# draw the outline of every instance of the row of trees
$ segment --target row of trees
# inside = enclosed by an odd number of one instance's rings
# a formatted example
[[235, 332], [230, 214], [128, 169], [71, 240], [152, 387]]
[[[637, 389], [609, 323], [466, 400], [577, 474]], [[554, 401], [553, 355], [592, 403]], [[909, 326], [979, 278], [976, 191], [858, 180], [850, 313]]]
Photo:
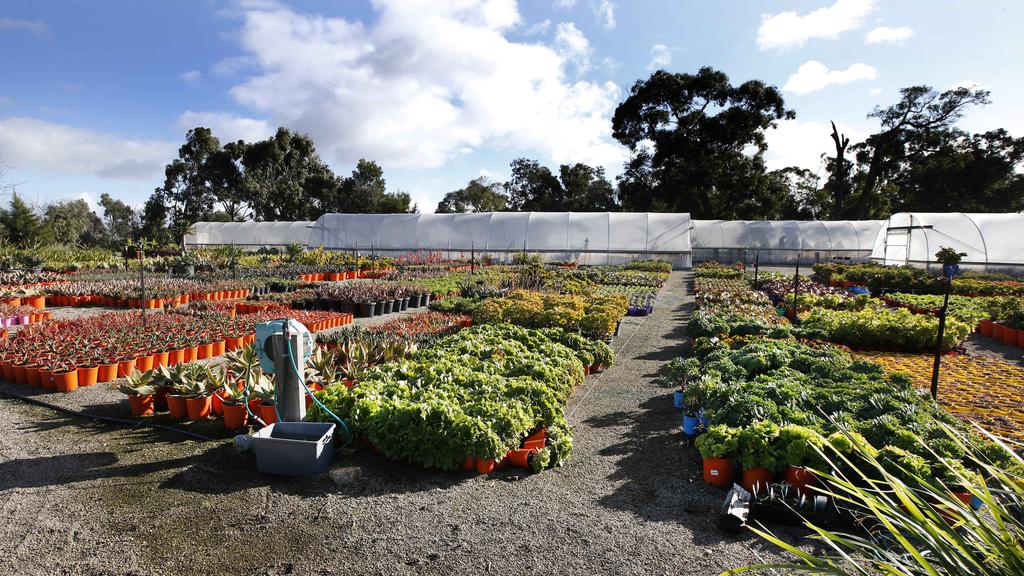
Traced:
[[607, 181], [602, 170], [581, 164], [561, 166], [558, 175], [530, 160], [514, 160], [511, 180], [500, 184], [476, 178], [465, 188], [448, 193], [438, 207], [439, 213], [481, 210], [668, 211], [688, 212], [697, 219], [881, 219], [896, 211], [944, 211], [1001, 212], [1024, 210], [1024, 176], [1018, 171], [1024, 158], [1024, 138], [1014, 138], [1002, 129], [972, 135], [955, 126], [967, 110], [989, 103], [988, 91], [960, 87], [940, 93], [925, 85], [901, 89], [899, 102], [887, 108], [876, 108], [868, 117], [878, 119], [881, 128], [863, 142], [853, 144], [833, 126], [834, 154], [823, 158], [826, 177], [823, 182], [814, 171], [796, 167], [768, 171], [765, 161], [766, 133], [780, 121], [795, 118], [778, 89], [755, 79], [734, 86], [723, 72], [704, 67], [695, 74], [676, 74], [660, 71], [636, 83], [613, 115], [613, 136], [631, 152], [615, 187]]
[[176, 159], [166, 166], [164, 184], [155, 190], [145, 205], [141, 215], [142, 233], [147, 237], [164, 243], [177, 242], [192, 224], [198, 221], [291, 220], [313, 220], [327, 212], [370, 213], [397, 213], [416, 211], [409, 195], [402, 192], [388, 193], [381, 166], [372, 161], [360, 160], [349, 177], [337, 176], [320, 158], [310, 137], [280, 127], [273, 137], [253, 143], [238, 141], [222, 145], [207, 127], [198, 127], [189, 131]]
[[[990, 103], [988, 91], [963, 87], [940, 92], [924, 85], [901, 89], [899, 102], [869, 114], [881, 127], [862, 142], [853, 143], [833, 126], [834, 153], [823, 156], [825, 178], [799, 167], [768, 171], [765, 160], [767, 130], [794, 116], [777, 88], [755, 79], [735, 86], [724, 73], [705, 66], [693, 74], [659, 71], [636, 83], [612, 116], [613, 137], [631, 152], [622, 173], [613, 184], [601, 168], [579, 163], [560, 165], [556, 172], [534, 160], [522, 158], [512, 161], [509, 181], [498, 183], [481, 177], [446, 195], [437, 208], [438, 212], [503, 211], [680, 211], [702, 219], [861, 219], [885, 217], [896, 211], [952, 211], [999, 212], [1024, 210], [1024, 138], [1015, 138], [1002, 129], [972, 135], [956, 126], [967, 110]], [[1, 232], [14, 242], [52, 239], [60, 242], [115, 246], [139, 236], [175, 245], [195, 221], [313, 220], [326, 212], [397, 213], [417, 211], [406, 192], [388, 192], [380, 165], [361, 159], [349, 176], [337, 176], [319, 157], [310, 137], [281, 128], [266, 141], [221, 143], [207, 127], [190, 129], [176, 159], [166, 165], [164, 185], [157, 187], [140, 212], [104, 193], [101, 218], [83, 201], [57, 202], [36, 213], [16, 197], [0, 217]]]

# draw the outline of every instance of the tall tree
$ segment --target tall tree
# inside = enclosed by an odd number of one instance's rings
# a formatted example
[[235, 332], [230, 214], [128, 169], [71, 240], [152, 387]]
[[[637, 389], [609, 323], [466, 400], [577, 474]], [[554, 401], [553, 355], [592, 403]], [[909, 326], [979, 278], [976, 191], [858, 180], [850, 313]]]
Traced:
[[185, 144], [179, 148], [179, 157], [166, 166], [164, 186], [155, 190], [154, 196], [168, 209], [166, 216], [172, 237], [181, 237], [195, 222], [207, 219], [212, 213], [217, 199], [210, 181], [207, 166], [208, 159], [220, 149], [219, 141], [207, 127], [196, 127], [187, 133]]
[[0, 224], [5, 239], [15, 245], [24, 246], [39, 240], [43, 231], [40, 219], [33, 209], [16, 193], [14, 193], [7, 209], [0, 210]]
[[247, 220], [253, 213], [243, 186], [243, 174], [242, 159], [248, 144], [240, 140], [236, 142], [229, 142], [219, 149], [211, 153], [204, 167], [204, 171], [212, 193], [230, 222], [238, 222]]
[[116, 248], [120, 247], [137, 236], [140, 226], [139, 218], [134, 209], [123, 201], [114, 198], [104, 192], [100, 198], [100, 204], [103, 209], [103, 222], [107, 238], [107, 244], [111, 247]]
[[888, 208], [885, 198], [880, 198], [880, 190], [906, 166], [919, 162], [926, 156], [940, 149], [944, 142], [956, 137], [954, 125], [971, 106], [988, 104], [989, 91], [961, 87], [939, 93], [928, 86], [912, 86], [901, 90], [901, 100], [888, 108], [877, 108], [868, 118], [878, 118], [882, 129], [853, 148], [860, 167], [857, 197], [848, 215], [851, 219], [862, 219], [883, 215]]
[[104, 240], [104, 227], [102, 222], [84, 199], [56, 202], [45, 208], [43, 224], [48, 229], [53, 240], [60, 243], [74, 245], [98, 245]]
[[772, 192], [763, 157], [766, 147], [765, 132], [780, 120], [795, 118], [795, 112], [786, 109], [782, 95], [775, 87], [753, 79], [734, 87], [726, 74], [705, 66], [695, 74], [674, 74], [660, 70], [634, 84], [627, 99], [618, 106], [613, 116], [613, 136], [634, 154], [620, 180], [620, 196], [625, 207], [636, 210], [660, 210], [687, 211], [696, 217], [733, 218], [758, 218], [763, 210], [761, 204]]
[[569, 165], [561, 165], [559, 171], [559, 179], [563, 193], [561, 211], [614, 211], [620, 209], [616, 197], [616, 188], [607, 180], [603, 167], [594, 167], [580, 163]]
[[375, 161], [360, 159], [349, 177], [334, 179], [335, 184], [324, 197], [322, 212], [357, 213], [406, 213], [414, 211], [409, 194], [401, 192], [388, 193], [382, 168]]
[[547, 211], [554, 210], [562, 195], [561, 183], [548, 167], [540, 165], [538, 161], [524, 158], [517, 158], [511, 162], [511, 176], [509, 181], [505, 183], [505, 188], [508, 193], [508, 208], [515, 211]]
[[502, 211], [506, 208], [508, 197], [503, 193], [501, 184], [491, 182], [487, 177], [481, 176], [470, 181], [464, 188], [447, 193], [438, 206], [436, 212], [441, 213], [493, 212]]
[[827, 218], [838, 220], [844, 219], [850, 210], [849, 201], [853, 191], [852, 175], [853, 163], [847, 156], [847, 151], [850, 145], [850, 139], [839, 132], [834, 122], [831, 122], [832, 130], [831, 137], [835, 147], [835, 156], [830, 158], [826, 162], [826, 170], [829, 176], [823, 188], [826, 195], [831, 198], [832, 208], [826, 216]]
[[281, 126], [273, 137], [246, 146], [241, 161], [244, 171], [242, 179], [245, 192], [250, 201], [255, 219], [264, 221], [313, 219], [318, 215], [316, 206], [322, 204], [322, 198], [311, 198], [306, 183], [311, 178], [326, 179], [332, 176], [330, 169], [318, 156], [313, 142], [308, 135], [292, 132]]
[[517, 211], [610, 211], [619, 209], [615, 187], [605, 177], [604, 169], [580, 163], [560, 166], [557, 177], [548, 167], [540, 165], [538, 161], [519, 157], [511, 163], [511, 179], [505, 183], [505, 188], [508, 193], [508, 208]]

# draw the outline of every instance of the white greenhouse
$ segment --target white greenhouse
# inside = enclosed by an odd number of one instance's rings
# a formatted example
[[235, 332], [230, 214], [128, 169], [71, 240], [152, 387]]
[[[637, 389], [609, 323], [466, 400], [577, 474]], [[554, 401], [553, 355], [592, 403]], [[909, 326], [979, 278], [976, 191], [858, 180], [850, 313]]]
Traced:
[[1024, 231], [1024, 213], [918, 213], [894, 213], [884, 224], [876, 240], [871, 256], [871, 261], [889, 265], [912, 265], [937, 269], [941, 266], [935, 263], [935, 254], [941, 247], [950, 247], [966, 254], [961, 264], [963, 268], [996, 272], [1024, 270], [1024, 241], [1021, 236]]
[[310, 229], [314, 222], [308, 221], [280, 222], [199, 222], [193, 225], [191, 234], [187, 234], [184, 239], [184, 248], [214, 247], [224, 245], [235, 245], [247, 249], [257, 249], [263, 247], [275, 247], [280, 248], [293, 243], [308, 245]]
[[395, 256], [421, 252], [436, 252], [447, 258], [468, 257], [473, 252], [506, 260], [517, 252], [540, 253], [547, 261], [572, 260], [584, 265], [615, 264], [643, 258], [655, 258], [671, 261], [676, 268], [691, 267], [689, 214], [669, 213], [621, 213], [533, 212], [495, 212], [464, 214], [326, 214], [313, 224], [308, 244], [312, 248], [320, 246], [334, 250], [349, 250]]
[[866, 261], [871, 255], [884, 220], [855, 221], [750, 221], [694, 220], [691, 241], [694, 262], [710, 261], [754, 263], [755, 259], [762, 264], [794, 264], [799, 260], [803, 264], [830, 261]]

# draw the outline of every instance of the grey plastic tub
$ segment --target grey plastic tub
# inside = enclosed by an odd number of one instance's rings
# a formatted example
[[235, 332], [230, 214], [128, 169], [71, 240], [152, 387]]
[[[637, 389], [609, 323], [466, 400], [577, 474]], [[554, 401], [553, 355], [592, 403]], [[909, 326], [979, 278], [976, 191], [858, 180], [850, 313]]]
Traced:
[[315, 422], [279, 422], [270, 425], [253, 434], [253, 446], [256, 456], [258, 469], [261, 473], [300, 476], [312, 476], [326, 472], [333, 457], [333, 437], [335, 424]]

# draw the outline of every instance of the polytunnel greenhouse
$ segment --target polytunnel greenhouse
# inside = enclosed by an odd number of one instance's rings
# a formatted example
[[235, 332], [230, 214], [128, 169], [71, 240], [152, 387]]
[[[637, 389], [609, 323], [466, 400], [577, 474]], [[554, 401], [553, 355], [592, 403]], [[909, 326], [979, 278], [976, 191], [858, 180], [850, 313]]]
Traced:
[[463, 214], [325, 214], [312, 225], [308, 246], [336, 250], [349, 250], [395, 256], [418, 252], [436, 252], [447, 258], [468, 257], [472, 253], [490, 255], [501, 260], [521, 251], [540, 254], [548, 261], [573, 260], [585, 266], [622, 263], [641, 258], [657, 258], [671, 261], [676, 268], [690, 267], [690, 220], [688, 214], [659, 213], [495, 212]]
[[809, 264], [825, 261], [864, 261], [870, 257], [877, 237], [884, 221], [877, 220], [859, 221], [760, 221], [694, 220], [691, 235], [693, 262], [714, 260], [724, 262], [740, 262], [753, 263], [755, 259], [764, 264], [794, 264], [798, 261]]
[[1019, 236], [1024, 228], [1024, 213], [897, 213], [884, 222], [875, 242], [871, 255], [871, 261], [888, 265], [912, 265], [930, 268], [941, 266], [934, 262], [936, 252], [943, 247], [950, 247], [966, 254], [960, 264], [964, 268], [997, 272], [1024, 269], [1024, 243]]
[[312, 221], [271, 222], [253, 222], [199, 222], [193, 225], [191, 233], [185, 236], [183, 245], [187, 248], [196, 248], [225, 245], [236, 245], [244, 248], [279, 247], [294, 243], [307, 245]]

